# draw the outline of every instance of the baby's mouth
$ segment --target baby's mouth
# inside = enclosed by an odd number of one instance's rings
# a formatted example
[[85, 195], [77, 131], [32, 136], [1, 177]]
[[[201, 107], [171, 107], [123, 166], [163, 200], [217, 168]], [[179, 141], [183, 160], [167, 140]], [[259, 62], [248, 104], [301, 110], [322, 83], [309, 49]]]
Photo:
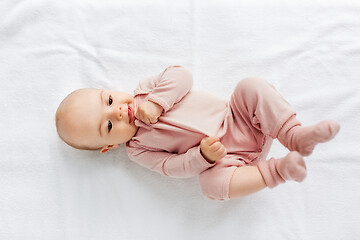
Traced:
[[131, 105], [128, 105], [128, 109], [129, 123], [131, 124], [133, 122], [134, 118], [134, 110], [129, 106]]

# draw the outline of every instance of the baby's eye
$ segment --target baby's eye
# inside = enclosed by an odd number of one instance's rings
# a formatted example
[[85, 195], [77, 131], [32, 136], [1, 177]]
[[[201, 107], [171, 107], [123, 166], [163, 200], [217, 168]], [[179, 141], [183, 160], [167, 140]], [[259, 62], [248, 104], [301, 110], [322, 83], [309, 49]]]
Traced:
[[111, 105], [113, 101], [113, 100], [111, 96], [110, 94], [109, 99], [109, 105]]
[[112, 124], [111, 121], [108, 121], [108, 131], [109, 133], [112, 128]]

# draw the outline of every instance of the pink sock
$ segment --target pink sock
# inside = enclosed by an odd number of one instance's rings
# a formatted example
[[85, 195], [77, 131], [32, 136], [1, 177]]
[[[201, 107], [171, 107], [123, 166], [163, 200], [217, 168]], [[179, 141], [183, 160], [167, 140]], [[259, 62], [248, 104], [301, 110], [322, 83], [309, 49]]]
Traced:
[[281, 183], [283, 183], [288, 180], [293, 180], [299, 182], [303, 181], [306, 176], [306, 166], [304, 161], [301, 155], [295, 151], [288, 153], [285, 157], [277, 159], [272, 158], [267, 161], [259, 161], [258, 166], [260, 173], [261, 173], [266, 184], [270, 189], [276, 186]]
[[315, 148], [316, 144], [326, 142], [332, 139], [338, 133], [340, 129], [340, 125], [336, 122], [331, 120], [322, 121], [314, 125], [305, 127], [301, 125], [294, 115], [286, 122], [279, 132], [278, 137], [277, 137], [280, 142], [291, 151], [298, 151], [301, 155], [306, 156], [310, 155]]

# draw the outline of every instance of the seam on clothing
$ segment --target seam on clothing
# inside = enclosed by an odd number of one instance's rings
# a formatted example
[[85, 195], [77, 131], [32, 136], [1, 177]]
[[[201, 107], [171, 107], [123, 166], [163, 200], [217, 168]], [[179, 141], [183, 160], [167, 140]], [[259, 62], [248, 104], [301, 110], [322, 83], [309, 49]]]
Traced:
[[287, 113], [283, 115], [280, 119], [281, 120], [277, 122], [279, 122], [275, 128], [272, 132], [270, 136], [274, 139], [278, 137], [277, 136], [280, 130], [283, 126], [288, 120], [289, 119], [294, 115], [296, 116], [296, 112], [292, 111], [289, 113]]
[[239, 167], [233, 166], [234, 170], [233, 170], [232, 174], [230, 174], [228, 178], [225, 182], [223, 188], [223, 192], [224, 200], [230, 200], [230, 187], [231, 179], [232, 179], [235, 172]]
[[267, 188], [268, 186], [267, 185], [264, 177], [259, 166], [259, 162], [256, 166], [264, 182], [266, 186]]
[[150, 100], [158, 104], [162, 107], [163, 107], [165, 113], [166, 112], [170, 109], [168, 108], [170, 108], [168, 104], [163, 101], [159, 98], [153, 97], [155, 96], [149, 95], [151, 96], [147, 97], [147, 100]]
[[164, 161], [162, 165], [161, 170], [164, 176], [168, 176], [168, 175], [165, 171], [165, 165], [166, 161]]
[[251, 162], [251, 164], [253, 163], [257, 165], [260, 161], [264, 161], [268, 155], [270, 151], [273, 141], [272, 137], [270, 136], [266, 136], [264, 140], [264, 144], [262, 148], [262, 150], [259, 154], [259, 155], [256, 160]]
[[138, 95], [147, 94], [151, 93], [149, 91], [145, 91], [141, 89], [137, 89], [135, 90], [134, 91], [134, 97]]
[[238, 161], [242, 161], [241, 167], [247, 165], [247, 164], [251, 164], [254, 160], [258, 158], [261, 153], [262, 152], [248, 152], [246, 157], [241, 159], [242, 160], [238, 159], [240, 160]]

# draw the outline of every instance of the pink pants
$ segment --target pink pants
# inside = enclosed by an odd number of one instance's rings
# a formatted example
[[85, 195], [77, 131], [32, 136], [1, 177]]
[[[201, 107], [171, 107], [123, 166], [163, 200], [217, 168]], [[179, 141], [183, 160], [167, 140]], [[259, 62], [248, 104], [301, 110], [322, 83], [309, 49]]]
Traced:
[[210, 199], [225, 200], [229, 200], [229, 191], [231, 179], [236, 168], [246, 165], [255, 165], [260, 161], [265, 159], [270, 149], [272, 142], [277, 136], [279, 131], [285, 122], [292, 116], [296, 114], [290, 105], [276, 90], [272, 85], [263, 80], [255, 78], [246, 78], [238, 83], [228, 105], [230, 109], [225, 119], [226, 134], [220, 140], [227, 150], [227, 155], [216, 163], [216, 165], [202, 172], [199, 176], [199, 180], [203, 194]]

